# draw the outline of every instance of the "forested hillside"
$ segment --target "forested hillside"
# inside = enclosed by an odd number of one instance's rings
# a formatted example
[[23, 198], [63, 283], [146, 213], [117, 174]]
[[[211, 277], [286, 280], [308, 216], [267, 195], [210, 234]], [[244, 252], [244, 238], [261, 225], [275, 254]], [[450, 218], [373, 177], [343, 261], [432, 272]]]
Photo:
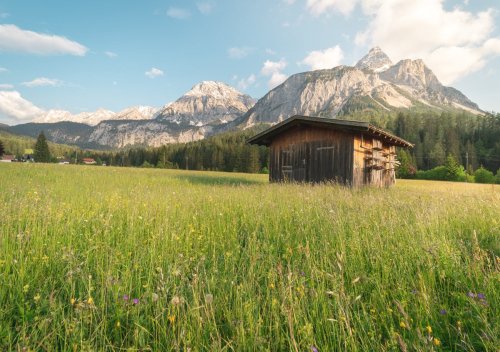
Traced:
[[[481, 166], [495, 173], [500, 167], [500, 114], [489, 114], [485, 116], [477, 116], [465, 113], [402, 112], [395, 114], [385, 114], [364, 111], [341, 117], [347, 119], [370, 121], [375, 125], [386, 129], [415, 144], [415, 149], [402, 152], [416, 170], [428, 170], [445, 163], [447, 156], [452, 155], [457, 161], [471, 172]], [[229, 132], [211, 137], [200, 141], [180, 144], [170, 144], [157, 148], [136, 148], [110, 152], [96, 151], [79, 151], [76, 155], [77, 148], [62, 145], [50, 144], [51, 154], [55, 156], [62, 156], [72, 160], [76, 157], [94, 157], [99, 163], [103, 162], [108, 165], [144, 167], [177, 168], [185, 169], [250, 172], [266, 171], [268, 164], [268, 148], [248, 145], [245, 140], [270, 126], [263, 124], [246, 130]], [[26, 148], [32, 148], [35, 139], [13, 135], [0, 131], [0, 138], [3, 142], [7, 153], [19, 154]]]

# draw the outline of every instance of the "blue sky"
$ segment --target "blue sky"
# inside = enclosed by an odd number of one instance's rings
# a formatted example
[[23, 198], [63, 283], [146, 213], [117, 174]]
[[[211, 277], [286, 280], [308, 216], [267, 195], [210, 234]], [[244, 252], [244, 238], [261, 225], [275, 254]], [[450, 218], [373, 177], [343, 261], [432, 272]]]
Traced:
[[28, 121], [47, 109], [61, 109], [75, 113], [103, 108], [117, 111], [133, 105], [161, 106], [176, 99], [200, 80], [223, 81], [259, 99], [271, 88], [293, 73], [345, 64], [352, 65], [373, 46], [378, 45], [396, 62], [402, 58], [422, 58], [443, 83], [456, 87], [485, 109], [500, 111], [500, 20], [499, 1], [389, 0], [257, 0], [250, 1], [230, 0], [164, 1], [100, 0], [73, 1], [61, 0], [0, 0], [0, 122], [12, 124]]

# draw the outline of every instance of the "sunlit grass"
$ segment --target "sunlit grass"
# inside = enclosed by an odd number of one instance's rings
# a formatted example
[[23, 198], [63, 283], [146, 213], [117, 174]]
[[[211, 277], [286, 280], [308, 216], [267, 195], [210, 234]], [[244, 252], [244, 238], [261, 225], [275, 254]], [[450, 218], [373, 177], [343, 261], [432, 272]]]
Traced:
[[1, 164], [0, 173], [0, 350], [173, 350], [192, 351], [233, 350], [360, 351], [383, 350], [497, 350], [499, 345], [500, 233], [500, 199], [498, 186], [424, 181], [398, 181], [395, 188], [353, 190], [331, 185], [290, 185], [268, 184], [266, 175], [256, 175], [60, 165]]

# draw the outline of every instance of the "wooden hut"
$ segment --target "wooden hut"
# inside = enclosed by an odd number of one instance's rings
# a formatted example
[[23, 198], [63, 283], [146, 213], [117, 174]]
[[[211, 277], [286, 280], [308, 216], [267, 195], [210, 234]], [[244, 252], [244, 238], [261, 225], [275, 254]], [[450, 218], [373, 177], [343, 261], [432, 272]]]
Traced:
[[252, 144], [270, 146], [270, 171], [269, 178], [271, 182], [293, 181], [298, 182], [334, 182], [357, 187], [364, 185], [372, 185], [380, 187], [387, 187], [395, 183], [396, 147], [412, 148], [412, 144], [390, 133], [365, 122], [302, 116], [294, 116], [252, 137], [248, 142]]

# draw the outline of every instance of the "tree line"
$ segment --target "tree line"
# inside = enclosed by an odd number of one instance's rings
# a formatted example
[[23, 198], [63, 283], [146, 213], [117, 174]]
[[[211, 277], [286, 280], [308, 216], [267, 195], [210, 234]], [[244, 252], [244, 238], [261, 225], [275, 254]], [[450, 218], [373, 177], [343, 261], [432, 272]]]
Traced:
[[[368, 121], [393, 133], [413, 143], [415, 147], [409, 150], [399, 149], [398, 156], [402, 164], [398, 173], [400, 177], [417, 177], [417, 173], [431, 170], [449, 163], [452, 157], [458, 165], [462, 166], [467, 174], [473, 175], [476, 170], [483, 169], [495, 173], [500, 167], [500, 114], [487, 114], [483, 116], [477, 116], [467, 113], [400, 112], [396, 114], [357, 113], [346, 118]], [[246, 144], [246, 140], [268, 126], [261, 126], [246, 130], [230, 132], [210, 137], [200, 141], [178, 144], [171, 144], [156, 148], [137, 147], [115, 151], [95, 151], [72, 149], [65, 149], [61, 156], [73, 162], [81, 162], [84, 157], [92, 157], [100, 164], [120, 166], [171, 168], [236, 172], [267, 172], [269, 153], [268, 148]], [[49, 160], [57, 160], [52, 152]]]

